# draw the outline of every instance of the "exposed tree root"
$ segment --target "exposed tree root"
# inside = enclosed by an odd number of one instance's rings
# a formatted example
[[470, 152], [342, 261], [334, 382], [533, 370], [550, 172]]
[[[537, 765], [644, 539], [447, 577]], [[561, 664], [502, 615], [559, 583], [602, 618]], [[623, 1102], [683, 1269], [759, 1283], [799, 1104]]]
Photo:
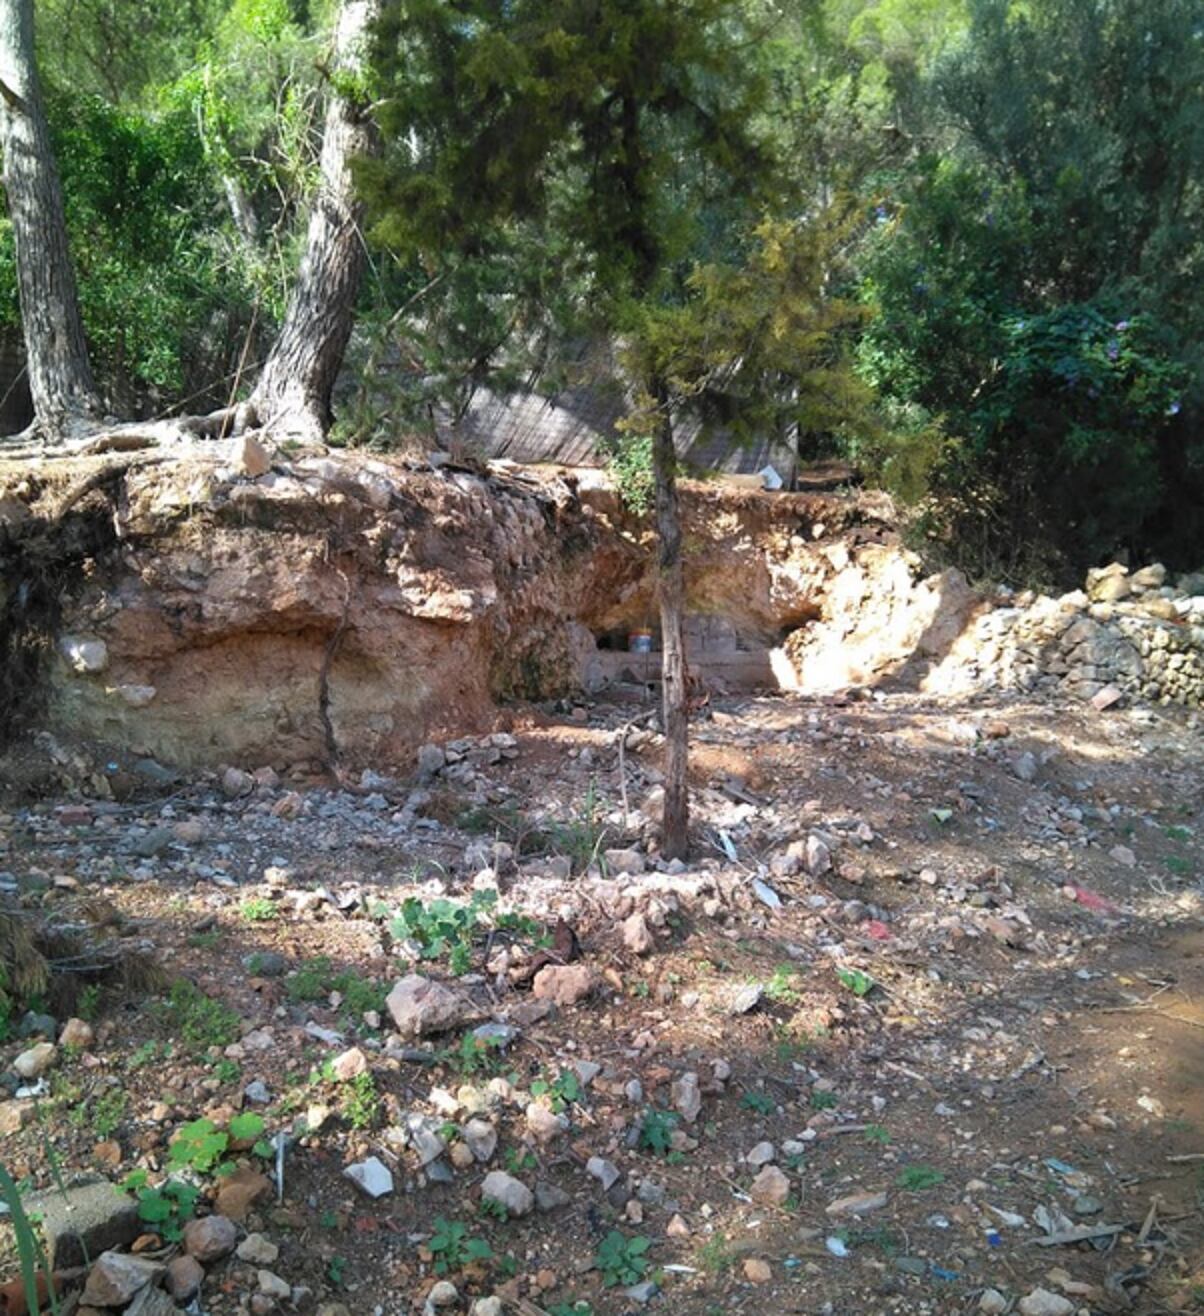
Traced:
[[37, 999], [54, 1011], [73, 1008], [81, 989], [90, 983], [113, 982], [137, 991], [162, 986], [163, 978], [141, 941], [131, 936], [123, 918], [104, 900], [80, 900], [52, 911], [26, 909], [10, 898], [0, 905], [0, 1002], [8, 1008]]

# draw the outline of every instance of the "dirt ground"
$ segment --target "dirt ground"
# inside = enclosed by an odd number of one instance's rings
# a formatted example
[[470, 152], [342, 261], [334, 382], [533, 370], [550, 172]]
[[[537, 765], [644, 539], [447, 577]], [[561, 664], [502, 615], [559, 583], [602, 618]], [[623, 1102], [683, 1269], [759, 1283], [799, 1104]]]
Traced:
[[[271, 1268], [294, 1292], [252, 1308], [257, 1268], [234, 1258], [210, 1268], [197, 1311], [419, 1312], [447, 1256], [437, 1221], [461, 1223], [492, 1255], [444, 1265], [457, 1312], [494, 1293], [508, 1312], [711, 1314], [1204, 1311], [1204, 925], [1204, 756], [1199, 717], [1181, 710], [1085, 708], [1019, 700], [951, 704], [908, 693], [858, 699], [719, 698], [694, 727], [695, 854], [682, 872], [565, 874], [616, 847], [641, 848], [655, 869], [654, 831], [640, 811], [657, 781], [655, 734], [623, 735], [647, 710], [635, 703], [521, 710], [507, 716], [515, 743], [479, 741], [425, 784], [383, 775], [351, 790], [325, 784], [304, 766], [231, 795], [215, 778], [131, 785], [116, 802], [12, 799], [0, 817], [0, 875], [30, 912], [97, 910], [164, 974], [159, 990], [85, 992], [96, 1039], [82, 1050], [62, 1049], [42, 1080], [36, 1115], [0, 1147], [4, 1166], [35, 1188], [96, 1168], [115, 1183], [140, 1167], [157, 1183], [177, 1129], [193, 1119], [259, 1110], [269, 1133], [289, 1132], [282, 1201], [262, 1201], [246, 1221], [281, 1249]], [[519, 1031], [504, 1051], [464, 1046], [465, 1029], [404, 1043], [392, 1033], [382, 996], [413, 960], [390, 914], [406, 896], [465, 898], [495, 881], [518, 926], [467, 934], [468, 963], [419, 958], [416, 970], [471, 992], [483, 1019], [512, 1020]], [[572, 927], [600, 985], [591, 997], [537, 1019], [524, 970], [558, 917]], [[481, 1208], [480, 1181], [493, 1169], [540, 1188], [538, 1206], [519, 1217]], [[369, 1154], [391, 1167], [396, 1191], [369, 1201], [342, 1172]], [[487, 1162], [455, 1152], [474, 1111], [499, 1137]], [[631, 1242], [632, 1273], [606, 1276], [596, 1263], [616, 1230]], [[372, 1079], [340, 1082], [323, 1063], [360, 1045]], [[402, 1130], [423, 1116], [448, 1148], [430, 1163]], [[546, 1139], [531, 1126], [532, 1101], [568, 1122]], [[679, 1080], [697, 1074], [702, 1109], [693, 1120]], [[630, 919], [642, 913], [655, 945], [642, 955]], [[785, 1175], [784, 1192], [768, 1192], [762, 1161]], [[1069, 1306], [1033, 1306], [1035, 1289], [1066, 1297]], [[300, 1121], [318, 1104], [330, 1114], [315, 1132]], [[3, 1048], [6, 1065], [31, 1043], [14, 1037]], [[221, 1184], [202, 1175], [202, 1213]], [[617, 1181], [605, 1189], [594, 1157], [611, 1164]], [[179, 976], [204, 995], [169, 994]]]

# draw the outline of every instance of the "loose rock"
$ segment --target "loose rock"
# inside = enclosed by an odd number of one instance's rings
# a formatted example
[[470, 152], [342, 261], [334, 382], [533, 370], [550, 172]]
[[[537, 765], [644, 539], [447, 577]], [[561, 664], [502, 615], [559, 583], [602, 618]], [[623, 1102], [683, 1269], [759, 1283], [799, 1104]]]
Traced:
[[537, 998], [549, 1000], [559, 1006], [570, 1006], [583, 1000], [595, 990], [597, 983], [595, 972], [589, 965], [575, 964], [571, 965], [546, 965], [534, 977], [533, 992]]
[[482, 1200], [495, 1202], [504, 1208], [510, 1216], [520, 1217], [529, 1214], [534, 1205], [534, 1196], [530, 1189], [519, 1180], [502, 1171], [491, 1171], [482, 1183]]
[[213, 1215], [190, 1221], [185, 1227], [183, 1233], [184, 1251], [205, 1265], [229, 1255], [234, 1250], [237, 1240], [238, 1230], [233, 1221], [221, 1215]]
[[790, 1196], [791, 1186], [789, 1178], [777, 1166], [767, 1165], [759, 1172], [751, 1185], [750, 1192], [754, 1202], [763, 1205], [780, 1205]]

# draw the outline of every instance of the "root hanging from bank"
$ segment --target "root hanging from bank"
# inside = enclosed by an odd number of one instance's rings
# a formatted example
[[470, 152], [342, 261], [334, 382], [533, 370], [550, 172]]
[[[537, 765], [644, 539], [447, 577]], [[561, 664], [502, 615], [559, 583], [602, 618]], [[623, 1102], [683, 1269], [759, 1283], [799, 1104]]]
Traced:
[[0, 1010], [8, 1013], [36, 1002], [58, 1015], [74, 1009], [85, 986], [104, 985], [135, 992], [160, 990], [167, 982], [146, 944], [107, 901], [92, 899], [65, 902], [53, 911], [24, 905], [11, 896], [0, 902]]

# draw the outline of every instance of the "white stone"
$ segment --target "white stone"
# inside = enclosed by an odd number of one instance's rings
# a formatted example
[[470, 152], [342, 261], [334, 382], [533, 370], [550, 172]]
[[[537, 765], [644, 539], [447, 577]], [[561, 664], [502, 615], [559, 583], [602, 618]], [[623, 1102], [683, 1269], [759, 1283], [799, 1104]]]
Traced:
[[347, 1166], [344, 1171], [344, 1175], [369, 1197], [375, 1199], [391, 1193], [394, 1188], [393, 1174], [378, 1157], [372, 1156], [363, 1161]]
[[1072, 1316], [1075, 1311], [1075, 1304], [1065, 1297], [1051, 1292], [1039, 1286], [1019, 1301], [1018, 1310], [1021, 1316]]
[[509, 1215], [519, 1217], [529, 1214], [534, 1205], [534, 1196], [530, 1189], [519, 1180], [502, 1171], [491, 1171], [482, 1183], [482, 1200], [495, 1202], [504, 1207]]
[[61, 638], [59, 642], [59, 651], [76, 673], [83, 674], [94, 674], [102, 672], [107, 668], [109, 659], [106, 643], [100, 638], [69, 635]]

